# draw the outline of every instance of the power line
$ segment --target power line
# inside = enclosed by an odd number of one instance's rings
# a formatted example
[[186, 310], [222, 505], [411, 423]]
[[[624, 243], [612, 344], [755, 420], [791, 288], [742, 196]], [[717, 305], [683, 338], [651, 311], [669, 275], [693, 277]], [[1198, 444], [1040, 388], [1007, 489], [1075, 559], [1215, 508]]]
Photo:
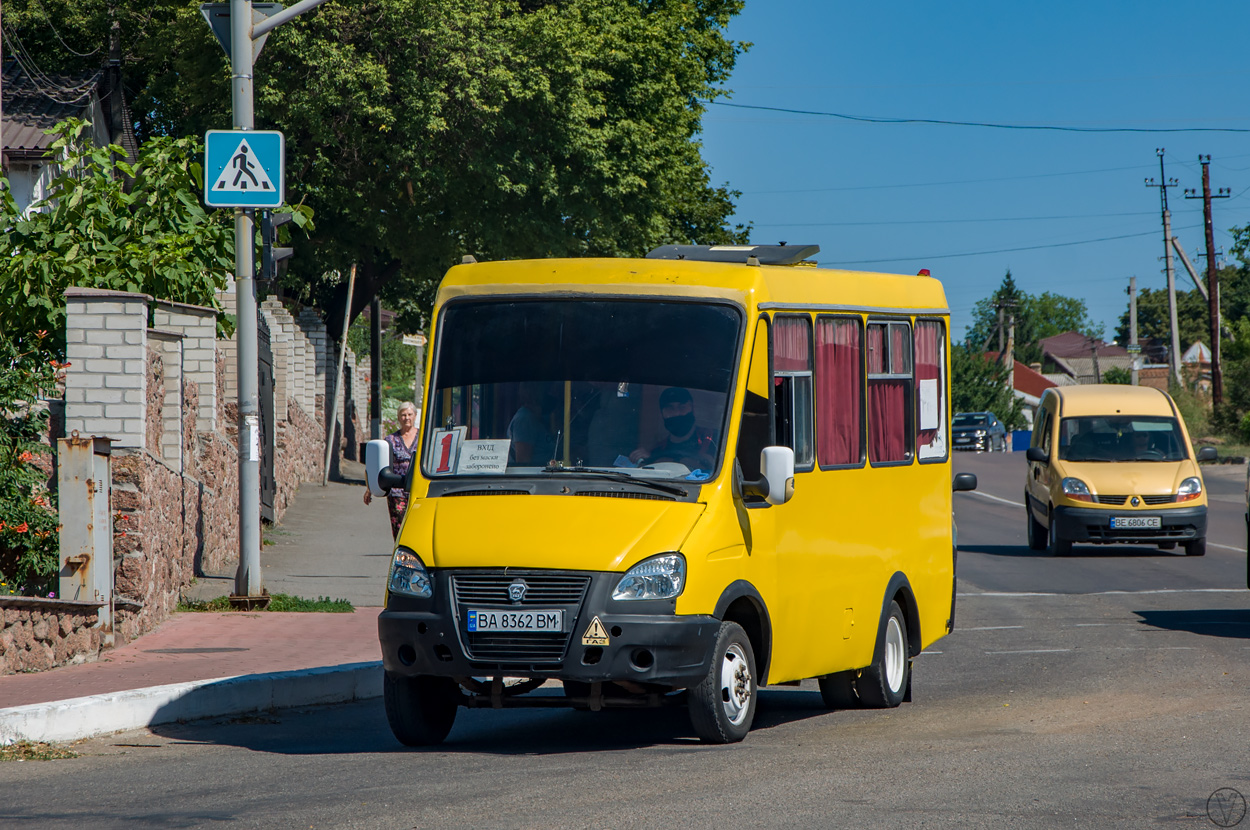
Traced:
[[88, 53], [82, 53], [75, 50], [66, 43], [52, 23], [52, 17], [48, 12], [41, 0], [37, 0], [37, 3], [47, 18], [46, 23], [58, 42], [68, 51], [74, 55], [80, 57], [90, 57], [96, 55], [100, 50], [100, 46]]
[[1055, 216], [1015, 217], [1001, 217], [977, 219], [891, 220], [883, 221], [815, 222], [753, 224], [755, 228], [768, 227], [830, 227], [853, 226], [908, 225], [977, 223], [1060, 220], [1153, 215], [1152, 211], [1136, 212]]
[[895, 189], [999, 182], [1049, 178], [1076, 175], [1083, 175], [1145, 169], [1148, 165], [1133, 165], [1129, 166], [1086, 170], [975, 179], [881, 185], [872, 185], [782, 190], [743, 190], [745, 194], [758, 195], [874, 190]]
[[722, 107], [827, 117], [858, 122], [884, 124], [926, 124], [930, 125], [975, 127], [1014, 130], [1032, 130], [1089, 133], [1186, 133], [1209, 132], [1250, 133], [1250, 128], [1216, 127], [1145, 128], [1133, 127], [1079, 127], [1054, 125], [1014, 124], [936, 119], [863, 116], [823, 111], [804, 110], [770, 106], [741, 104], [709, 100], [708, 105]]
[[[852, 261], [838, 261], [838, 265], [852, 265], [944, 259], [1057, 248], [1067, 247], [1155, 235], [1155, 231], [1137, 233], [1068, 242], [982, 251], [935, 255], [884, 258]], [[1188, 230], [1199, 226], [1195, 225], [1175, 230]]]

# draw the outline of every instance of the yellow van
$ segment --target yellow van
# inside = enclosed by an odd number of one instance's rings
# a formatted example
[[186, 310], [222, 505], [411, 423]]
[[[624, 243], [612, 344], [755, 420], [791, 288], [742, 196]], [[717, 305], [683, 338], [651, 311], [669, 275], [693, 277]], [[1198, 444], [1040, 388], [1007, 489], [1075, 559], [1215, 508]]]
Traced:
[[1182, 544], [1187, 555], [1203, 556], [1206, 548], [1207, 499], [1198, 462], [1216, 459], [1216, 449], [1207, 446], [1194, 457], [1186, 425], [1169, 394], [1155, 388], [1118, 385], [1089, 385], [1048, 388], [1040, 401], [1027, 456], [1026, 505], [1029, 547], [1065, 556], [1075, 543], [1155, 544], [1166, 550]]
[[[665, 246], [640, 259], [573, 259], [462, 264], [449, 270], [436, 295], [420, 448], [406, 481], [390, 472], [386, 442], [371, 442], [367, 455], [369, 487], [408, 486], [411, 498], [394, 554], [379, 626], [388, 720], [397, 738], [406, 745], [439, 744], [449, 732], [458, 707], [573, 706], [581, 708], [687, 706], [695, 732], [707, 742], [741, 741], [753, 723], [758, 687], [816, 678], [829, 706], [892, 707], [909, 698], [912, 659], [953, 627], [955, 558], [950, 492], [975, 487], [972, 475], [953, 478], [950, 464], [948, 310], [942, 286], [933, 278], [817, 270], [809, 260], [817, 246]], [[531, 693], [549, 681], [561, 681], [564, 694]]]

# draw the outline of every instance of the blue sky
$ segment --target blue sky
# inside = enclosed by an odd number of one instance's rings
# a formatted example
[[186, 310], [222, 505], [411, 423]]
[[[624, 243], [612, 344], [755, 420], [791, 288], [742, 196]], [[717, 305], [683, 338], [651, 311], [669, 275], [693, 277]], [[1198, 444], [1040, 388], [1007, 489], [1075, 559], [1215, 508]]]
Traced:
[[[1226, 229], [1250, 223], [1250, 132], [1087, 133], [911, 124], [861, 123], [827, 117], [712, 106], [706, 112], [702, 141], [714, 181], [742, 191], [734, 221], [754, 223], [753, 242], [819, 243], [821, 267], [912, 273], [926, 267], [944, 282], [952, 311], [952, 337], [961, 338], [975, 302], [993, 292], [1009, 268], [1019, 286], [1030, 293], [1049, 291], [1082, 298], [1110, 340], [1127, 302], [1128, 277], [1136, 275], [1139, 288], [1165, 288], [1159, 190], [1143, 185], [1146, 177], [1160, 178], [1156, 148], [1165, 148], [1166, 176], [1180, 180], [1168, 193], [1174, 231], [1202, 274], [1205, 270], [1201, 199], [1185, 200], [1183, 188], [1202, 188], [1198, 154], [1211, 154], [1211, 187], [1231, 187], [1233, 198], [1214, 202], [1215, 245], [1226, 253], [1233, 239]], [[754, 43], [729, 79], [730, 103], [870, 116], [1071, 127], [1140, 128], [1250, 128], [1250, 66], [1239, 46], [1250, 25], [1250, 4], [1241, 0], [1183, 4], [1152, 2], [1017, 3], [825, 2], [818, 0], [747, 0], [745, 11], [730, 24], [730, 37]], [[1178, 260], [1177, 288], [1194, 287]]]

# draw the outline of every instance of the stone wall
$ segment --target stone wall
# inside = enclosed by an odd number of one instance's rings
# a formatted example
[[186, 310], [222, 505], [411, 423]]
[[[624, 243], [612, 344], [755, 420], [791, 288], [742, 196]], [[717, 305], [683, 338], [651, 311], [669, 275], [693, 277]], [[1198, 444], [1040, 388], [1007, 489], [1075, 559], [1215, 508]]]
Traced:
[[57, 666], [94, 659], [101, 647], [103, 633], [96, 627], [98, 606], [93, 603], [69, 602], [34, 598], [0, 597], [0, 675], [49, 669]]

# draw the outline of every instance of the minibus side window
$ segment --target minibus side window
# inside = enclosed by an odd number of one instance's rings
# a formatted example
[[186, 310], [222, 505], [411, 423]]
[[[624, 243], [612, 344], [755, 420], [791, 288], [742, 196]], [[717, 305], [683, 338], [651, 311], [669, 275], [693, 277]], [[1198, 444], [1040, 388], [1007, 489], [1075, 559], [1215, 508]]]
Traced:
[[774, 432], [777, 445], [790, 447], [795, 451], [795, 470], [811, 470], [814, 463], [814, 445], [812, 415], [812, 380], [811, 321], [805, 316], [777, 316], [774, 321], [775, 326], [773, 360], [774, 376]]
[[[766, 318], [762, 317], [757, 323], [753, 344], [749, 343], [751, 354], [736, 455], [744, 480], [751, 482], [760, 478], [760, 457], [762, 449], [773, 444], [770, 404], [769, 326]], [[744, 496], [744, 502], [766, 504], [762, 497]]]
[[868, 350], [868, 366], [869, 452], [872, 463], [890, 463], [909, 462], [912, 456], [911, 404], [913, 379], [912, 366], [911, 331], [907, 323], [870, 323], [867, 330]]
[[944, 323], [934, 320], [918, 320], [915, 329], [915, 372], [917, 391], [917, 455], [922, 462], [945, 459], [947, 452], [947, 417]]
[[864, 461], [863, 374], [863, 326], [860, 318], [821, 316], [816, 323], [816, 372], [817, 446], [818, 461], [822, 468], [833, 466], [858, 466]]

